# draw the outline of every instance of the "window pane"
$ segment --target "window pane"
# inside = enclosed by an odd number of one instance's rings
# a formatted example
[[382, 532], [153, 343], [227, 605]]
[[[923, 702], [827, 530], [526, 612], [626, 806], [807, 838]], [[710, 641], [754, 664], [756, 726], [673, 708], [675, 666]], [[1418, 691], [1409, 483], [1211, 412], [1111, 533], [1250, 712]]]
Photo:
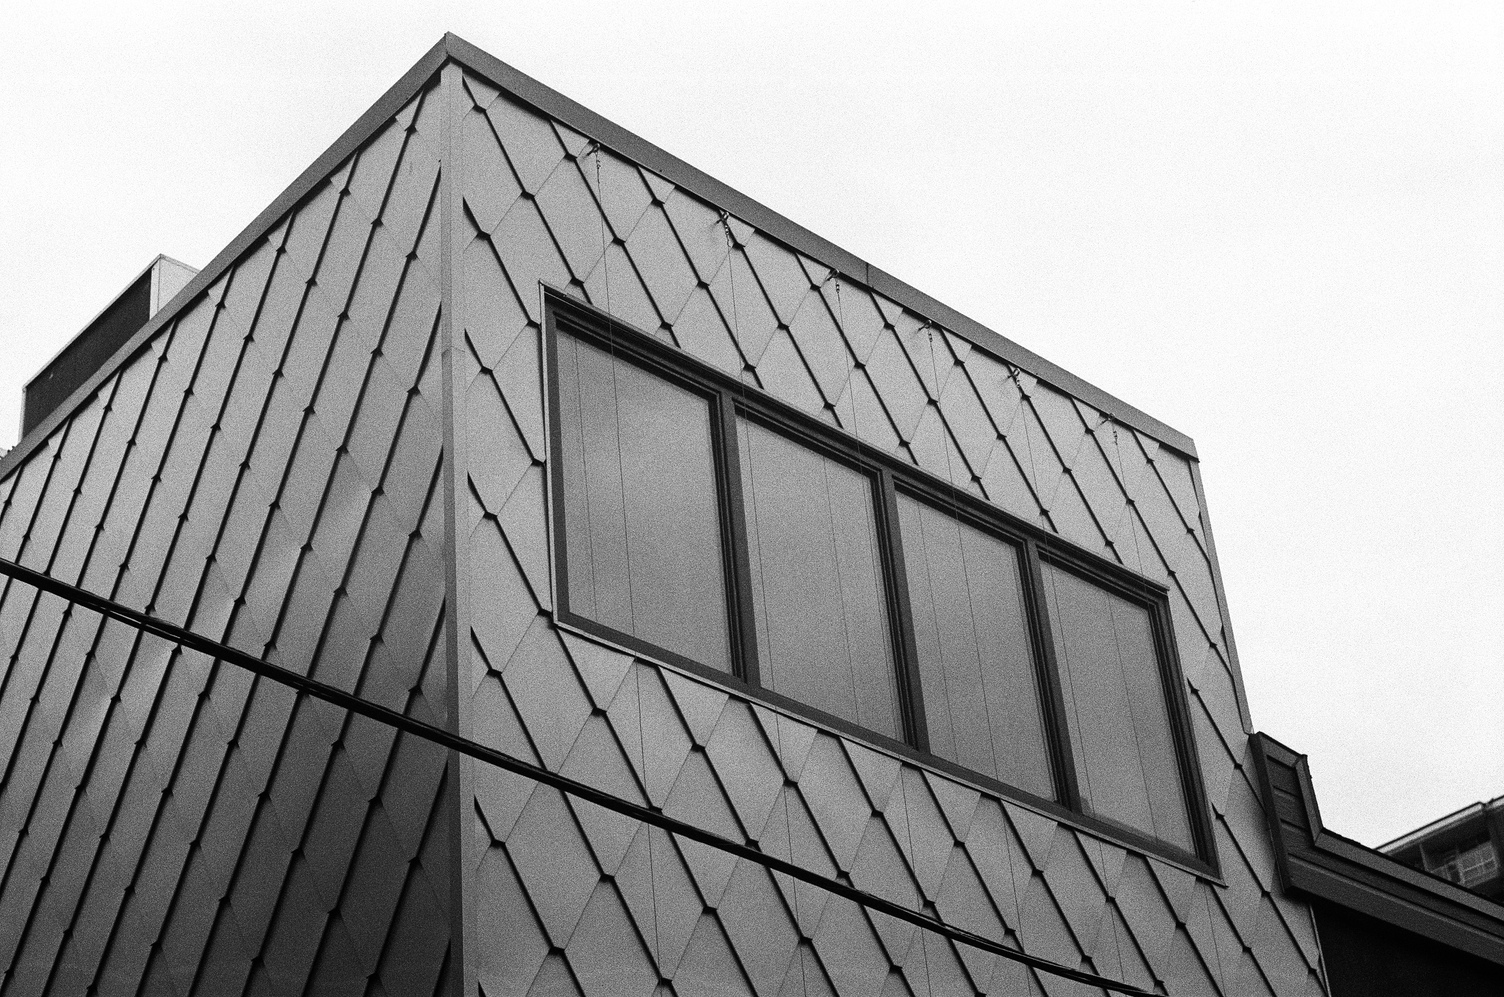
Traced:
[[568, 600], [570, 611], [703, 664], [725, 670], [730, 668], [722, 549], [712, 457], [709, 401], [581, 341], [562, 334], [558, 338], [560, 412]]
[[752, 592], [762, 681], [771, 690], [890, 737], [901, 737], [889, 626], [876, 537], [872, 480], [758, 425], [740, 421], [740, 457], [748, 531]]
[[1048, 563], [1043, 571], [1076, 769], [1085, 811], [1189, 850], [1193, 849], [1186, 805], [1148, 611]]
[[935, 754], [1045, 798], [1054, 796], [1039, 700], [1035, 667], [1020, 579], [1020, 556], [1017, 547], [960, 523], [956, 518], [900, 493], [898, 506], [930, 751]]

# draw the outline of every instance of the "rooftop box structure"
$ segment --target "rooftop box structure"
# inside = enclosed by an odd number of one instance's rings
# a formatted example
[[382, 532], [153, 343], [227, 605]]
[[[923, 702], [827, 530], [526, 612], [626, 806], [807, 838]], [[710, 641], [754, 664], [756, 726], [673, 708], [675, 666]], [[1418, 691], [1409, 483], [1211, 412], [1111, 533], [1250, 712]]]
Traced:
[[123, 346], [125, 342], [182, 289], [198, 271], [161, 254], [144, 270], [37, 374], [24, 387], [21, 436], [30, 433]]
[[[9, 579], [0, 590], [0, 988], [17, 993], [754, 994], [1324, 994], [1321, 951], [1308, 902], [1280, 890], [1196, 453], [1191, 440], [451, 36], [447, 36], [248, 228], [0, 460], [0, 557], [421, 722], [400, 731], [177, 643]], [[430, 726], [525, 764], [510, 772], [434, 745]], [[593, 787], [615, 810], [526, 776], [543, 770]], [[957, 943], [954, 928], [990, 939], [990, 948]]]

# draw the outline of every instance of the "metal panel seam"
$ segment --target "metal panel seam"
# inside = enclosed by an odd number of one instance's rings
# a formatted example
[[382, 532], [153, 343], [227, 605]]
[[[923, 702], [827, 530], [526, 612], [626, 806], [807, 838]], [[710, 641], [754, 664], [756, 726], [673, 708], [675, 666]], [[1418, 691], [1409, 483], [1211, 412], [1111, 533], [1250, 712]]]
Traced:
[[1230, 611], [1226, 597], [1224, 584], [1198, 461], [1194, 460], [1188, 463], [1198, 505], [1202, 528], [1205, 535], [1214, 591], [1222, 621], [1222, 626], [1237, 703], [1244, 727], [1244, 734], [1253, 734], [1254, 728], [1234, 636]]
[[[432, 95], [443, 102], [443, 146], [440, 153], [441, 243], [440, 283], [442, 404], [445, 517], [446, 648], [451, 727], [459, 737], [469, 740], [472, 733], [469, 697], [460, 692], [468, 687], [469, 605], [468, 539], [459, 535], [466, 518], [461, 505], [467, 500], [465, 431], [461, 425], [463, 378], [456, 356], [461, 331], [456, 322], [458, 292], [455, 261], [463, 231], [460, 213], [463, 209], [455, 182], [460, 174], [457, 134], [464, 92], [461, 67], [451, 59], [440, 68], [440, 83]], [[477, 992], [475, 949], [469, 934], [475, 928], [473, 896], [467, 887], [475, 836], [467, 832], [473, 809], [474, 761], [451, 749], [449, 759], [453, 797], [451, 801], [451, 965], [458, 971], [451, 975], [461, 995]]]
[[236, 666], [307, 695], [525, 777], [601, 807], [810, 884], [864, 907], [968, 945], [1062, 978], [1135, 997], [1151, 997], [1150, 991], [1028, 952], [949, 923], [928, 911], [915, 909], [852, 885], [848, 879], [834, 878], [764, 851], [761, 846], [729, 838], [715, 831], [674, 817], [657, 808], [638, 804], [533, 763], [457, 736], [451, 731], [378, 704], [171, 623], [114, 602], [24, 566], [0, 558], [0, 571], [46, 592], [186, 648]]

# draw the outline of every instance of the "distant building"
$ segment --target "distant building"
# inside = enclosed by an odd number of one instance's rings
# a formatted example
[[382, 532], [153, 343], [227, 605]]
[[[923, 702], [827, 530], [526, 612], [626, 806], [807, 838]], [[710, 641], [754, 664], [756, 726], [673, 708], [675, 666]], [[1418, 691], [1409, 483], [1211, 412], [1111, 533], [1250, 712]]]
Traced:
[[1436, 868], [1444, 869], [1462, 856], [1470, 856], [1466, 867], [1476, 879], [1480, 855], [1468, 815], [1488, 812], [1491, 805], [1465, 810], [1375, 851], [1324, 827], [1307, 759], [1264, 734], [1254, 735], [1255, 754], [1282, 892], [1312, 905], [1332, 997], [1497, 997], [1504, 992], [1504, 905], [1458, 884], [1463, 866], [1458, 862], [1456, 880], [1411, 868], [1385, 852], [1394, 847], [1406, 854], [1422, 837], [1435, 843]]
[[1490, 801], [1476, 803], [1435, 821], [1379, 847], [1380, 852], [1404, 864], [1436, 875], [1494, 900], [1504, 900], [1504, 873], [1501, 869], [1500, 856], [1504, 851], [1504, 795]]

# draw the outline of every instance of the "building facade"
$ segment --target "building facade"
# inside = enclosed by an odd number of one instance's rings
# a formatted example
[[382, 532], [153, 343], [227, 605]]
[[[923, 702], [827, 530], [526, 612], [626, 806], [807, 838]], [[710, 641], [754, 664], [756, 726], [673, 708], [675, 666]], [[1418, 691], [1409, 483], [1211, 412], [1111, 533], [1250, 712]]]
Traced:
[[[1268, 816], [1280, 882], [1285, 894], [1311, 903], [1321, 943], [1324, 967], [1332, 997], [1432, 997], [1492, 997], [1504, 991], [1504, 905], [1431, 870], [1419, 870], [1389, 853], [1390, 846], [1373, 850], [1328, 829], [1323, 825], [1307, 758], [1263, 734], [1254, 735], [1255, 759]], [[1465, 842], [1464, 854], [1473, 849], [1465, 822], [1447, 818], [1414, 834], [1442, 833], [1439, 845], [1453, 848]], [[1400, 849], [1414, 843], [1401, 839]], [[1463, 833], [1445, 836], [1448, 829]]]
[[[434, 49], [230, 246], [28, 432], [0, 464], [0, 556], [542, 767], [1068, 969], [1165, 995], [1326, 993], [1312, 909], [1280, 888], [1194, 446], [1188, 439], [450, 36]], [[6, 578], [0, 593], [0, 993], [838, 994], [1058, 994], [1102, 991], [948, 938], [342, 710]]]
[[1499, 856], [1504, 850], [1504, 795], [1489, 801], [1476, 803], [1430, 823], [1381, 846], [1380, 852], [1408, 866], [1434, 874], [1490, 899], [1504, 903], [1504, 871], [1500, 865]]

